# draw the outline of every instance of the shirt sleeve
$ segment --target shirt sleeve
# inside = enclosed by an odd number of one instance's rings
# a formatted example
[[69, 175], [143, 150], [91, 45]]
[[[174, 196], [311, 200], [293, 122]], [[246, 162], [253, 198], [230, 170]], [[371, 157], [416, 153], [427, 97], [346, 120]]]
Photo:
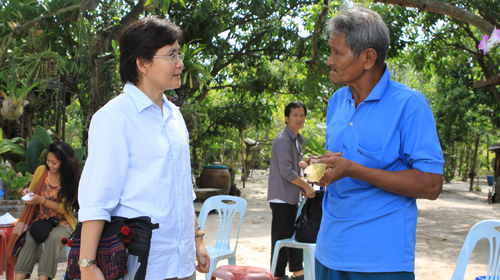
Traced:
[[414, 169], [418, 169], [423, 172], [439, 174], [443, 175], [443, 168], [444, 162], [443, 155], [437, 132], [434, 118], [431, 110], [429, 106], [422, 106], [410, 115], [402, 126], [401, 137], [402, 138], [401, 149], [402, 158], [405, 165], [409, 166]]
[[96, 220], [103, 220], [110, 221], [111, 217], [110, 213], [115, 209], [119, 202], [120, 196], [127, 177], [127, 170], [129, 163], [129, 156], [125, 126], [109, 113], [105, 111], [98, 111], [92, 119], [89, 130], [88, 153], [89, 155], [86, 161], [79, 185], [78, 199], [80, 204], [79, 217], [79, 221]]
[[291, 182], [295, 180], [299, 177], [296, 171], [292, 167], [292, 161], [291, 148], [296, 149], [296, 147], [290, 145], [291, 142], [284, 138], [280, 138], [275, 144], [276, 154], [278, 161], [279, 172], [283, 179], [289, 182]]

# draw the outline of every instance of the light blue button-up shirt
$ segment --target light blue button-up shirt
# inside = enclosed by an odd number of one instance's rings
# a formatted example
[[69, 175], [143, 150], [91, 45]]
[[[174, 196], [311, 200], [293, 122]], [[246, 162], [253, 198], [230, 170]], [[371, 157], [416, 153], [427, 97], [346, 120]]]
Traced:
[[[367, 167], [391, 171], [417, 169], [423, 172], [442, 174], [444, 161], [432, 112], [424, 95], [390, 79], [390, 71], [386, 68], [384, 75], [366, 99], [356, 109], [350, 88], [346, 87], [339, 89], [329, 100], [327, 114], [326, 149], [335, 152], [341, 152], [343, 157]], [[316, 258], [325, 266], [334, 270], [361, 272], [414, 272], [417, 213], [416, 199], [387, 191], [363, 181], [346, 177], [329, 185], [323, 201], [323, 216], [316, 249]]]
[[190, 154], [188, 132], [179, 108], [163, 97], [163, 111], [140, 90], [132, 84], [127, 83], [124, 88], [124, 92], [109, 102], [94, 115], [90, 126], [88, 148], [89, 154], [80, 180], [78, 200], [80, 204], [79, 221], [98, 220], [110, 220], [111, 216], [129, 217], [150, 216], [153, 223], [159, 223], [159, 229], [153, 230], [146, 279], [184, 278], [192, 275], [195, 269], [194, 214], [193, 200], [195, 199], [191, 178]]

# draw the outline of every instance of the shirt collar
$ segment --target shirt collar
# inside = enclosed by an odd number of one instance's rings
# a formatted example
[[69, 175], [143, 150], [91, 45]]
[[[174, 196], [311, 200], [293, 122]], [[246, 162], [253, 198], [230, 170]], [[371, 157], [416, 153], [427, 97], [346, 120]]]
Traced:
[[[383, 96], [386, 90], [387, 86], [391, 80], [390, 79], [391, 74], [387, 66], [387, 64], [385, 64], [385, 68], [384, 73], [380, 80], [372, 90], [368, 96], [363, 102], [367, 101], [371, 101], [380, 100]], [[348, 90], [352, 94], [347, 98], [350, 100], [354, 99], [353, 98], [351, 89], [348, 86]]]
[[[125, 85], [124, 89], [124, 93], [128, 94], [131, 98], [136, 107], [136, 108], [139, 113], [143, 111], [145, 109], [155, 105], [154, 103], [149, 97], [133, 84], [129, 82], [128, 81]], [[180, 108], [175, 105], [169, 101], [167, 99], [164, 94], [162, 97], [162, 102], [164, 106], [172, 110], [177, 110]]]
[[290, 130], [288, 126], [285, 126], [284, 132], [285, 130], [286, 132], [293, 141], [296, 137], [302, 144], [303, 140], [303, 139], [299, 132], [297, 135], [297, 136]]

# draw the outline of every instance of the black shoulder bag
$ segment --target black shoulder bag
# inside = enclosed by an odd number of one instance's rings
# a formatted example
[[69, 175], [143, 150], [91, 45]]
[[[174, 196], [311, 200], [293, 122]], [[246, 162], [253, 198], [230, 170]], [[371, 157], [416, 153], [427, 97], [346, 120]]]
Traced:
[[300, 215], [297, 219], [295, 223], [295, 237], [296, 241], [306, 243], [316, 243], [317, 236], [319, 231], [322, 215], [322, 202], [324, 195], [324, 191], [316, 191], [316, 195], [315, 198], [309, 199], [306, 200]]

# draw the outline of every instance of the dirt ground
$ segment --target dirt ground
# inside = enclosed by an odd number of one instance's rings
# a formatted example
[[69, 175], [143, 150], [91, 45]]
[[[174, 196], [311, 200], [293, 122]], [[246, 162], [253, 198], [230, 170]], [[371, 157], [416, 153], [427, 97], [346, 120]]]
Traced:
[[[453, 273], [457, 259], [466, 236], [471, 227], [479, 221], [489, 219], [499, 219], [500, 204], [488, 204], [487, 199], [488, 187], [485, 180], [480, 180], [481, 192], [468, 192], [469, 183], [455, 182], [444, 185], [442, 193], [436, 201], [418, 200], [419, 215], [417, 228], [416, 265], [415, 273], [418, 280], [450, 280]], [[267, 180], [268, 172], [264, 170], [255, 170], [243, 190], [240, 179], [237, 186], [242, 190], [241, 197], [247, 200], [248, 205], [240, 232], [237, 247], [237, 264], [270, 268], [270, 235], [271, 213], [269, 206], [266, 200], [267, 192]], [[489, 245], [485, 239], [478, 243], [473, 253], [464, 279], [473, 280], [480, 275], [485, 275], [489, 256]], [[207, 246], [212, 246], [215, 242], [217, 233], [218, 223], [216, 215], [209, 215], [205, 228]], [[60, 263], [55, 280], [61, 280], [65, 267], [65, 263]], [[205, 275], [197, 273], [197, 280], [205, 279]], [[195, 208], [198, 212], [201, 207], [201, 203], [195, 202]], [[227, 264], [226, 259], [218, 262], [218, 266]], [[231, 236], [236, 237], [236, 230], [233, 229]], [[0, 279], [6, 279], [4, 274]]]

